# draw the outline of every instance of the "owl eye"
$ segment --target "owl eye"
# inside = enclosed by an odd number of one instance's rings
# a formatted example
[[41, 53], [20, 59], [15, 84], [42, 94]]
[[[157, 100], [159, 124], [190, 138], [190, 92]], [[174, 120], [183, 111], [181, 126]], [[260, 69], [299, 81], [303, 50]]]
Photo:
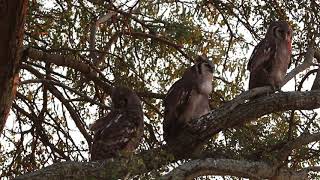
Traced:
[[287, 32], [284, 30], [278, 27], [277, 26], [274, 30], [274, 34], [276, 38], [280, 39], [284, 39], [285, 37]]

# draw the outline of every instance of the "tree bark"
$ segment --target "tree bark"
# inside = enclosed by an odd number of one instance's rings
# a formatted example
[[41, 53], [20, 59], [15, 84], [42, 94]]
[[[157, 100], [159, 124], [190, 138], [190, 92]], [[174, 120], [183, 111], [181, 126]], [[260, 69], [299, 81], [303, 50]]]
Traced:
[[15, 94], [19, 79], [18, 73], [19, 71], [19, 63], [21, 56], [20, 50], [22, 45], [24, 29], [24, 25], [27, 8], [28, 0], [0, 0], [0, 32], [1, 36], [0, 41], [0, 102], [0, 133], [1, 133], [5, 125]]

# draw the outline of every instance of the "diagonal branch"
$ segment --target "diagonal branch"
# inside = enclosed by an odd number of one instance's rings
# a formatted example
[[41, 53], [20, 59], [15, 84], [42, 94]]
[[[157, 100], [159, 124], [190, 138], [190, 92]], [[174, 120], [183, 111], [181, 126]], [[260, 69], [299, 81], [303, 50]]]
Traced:
[[69, 90], [69, 91], [74, 93], [81, 97], [81, 99], [82, 99], [93, 104], [99, 105], [99, 107], [106, 109], [110, 109], [110, 107], [105, 105], [105, 104], [98, 102], [86, 95], [82, 93], [77, 91], [73, 88], [70, 88], [70, 87], [66, 85], [61, 83], [54, 80], [42, 79], [33, 79], [29, 80], [26, 80], [20, 83], [21, 85], [26, 84], [37, 83], [41, 83], [49, 85], [49, 84], [61, 87], [65, 89]]
[[310, 67], [312, 65], [312, 61], [315, 56], [315, 49], [312, 47], [308, 47], [305, 57], [305, 61], [300, 65], [296, 67], [296, 68], [286, 75], [286, 76], [282, 85], [282, 86], [285, 85], [285, 84], [299, 73]]
[[165, 44], [171, 47], [172, 47], [182, 54], [184, 57], [192, 62], [194, 62], [194, 60], [182, 50], [183, 46], [176, 44], [170, 41], [164, 37], [154, 35], [146, 33], [140, 32], [124, 32], [125, 35], [129, 35], [136, 38], [149, 38]]
[[[67, 160], [70, 160], [70, 158], [64, 154], [63, 150], [62, 150], [58, 148], [53, 144], [50, 141], [48, 136], [45, 132], [43, 127], [42, 126], [40, 122], [39, 124], [39, 117], [34, 114], [35, 113], [30, 113], [26, 112], [23, 108], [19, 107], [17, 104], [13, 104], [13, 108], [14, 108], [25, 116], [29, 118], [30, 120], [34, 122], [36, 129], [36, 131], [40, 137], [40, 141], [46, 146], [50, 147], [50, 149], [58, 154], [63, 158]], [[24, 96], [18, 93], [18, 97], [19, 96], [23, 98], [24, 98]]]
[[176, 168], [160, 179], [163, 180], [169, 180], [173, 179], [178, 180], [191, 180], [195, 178], [200, 176], [211, 175], [227, 175], [239, 177], [244, 178], [255, 179], [272, 179], [276, 180], [291, 179], [307, 179], [307, 171], [298, 171], [287, 169], [278, 171], [276, 167], [266, 163], [258, 161], [259, 162], [254, 162], [242, 160], [223, 159], [219, 159], [205, 158], [207, 159], [192, 160], [183, 164], [177, 168]]
[[173, 147], [173, 151], [178, 152], [178, 154], [182, 155], [190, 153], [190, 151], [195, 150], [199, 148], [204, 144], [213, 136], [223, 130], [243, 124], [243, 123], [253, 121], [262, 116], [271, 113], [297, 109], [304, 110], [308, 110], [315, 109], [320, 107], [320, 91], [316, 91], [302, 92], [285, 92], [277, 93], [259, 98], [238, 106], [231, 110], [230, 111], [229, 105], [225, 105], [212, 111], [198, 119], [192, 121], [184, 131], [176, 137], [177, 144]]
[[79, 57], [73, 54], [64, 55], [54, 54], [47, 53], [33, 48], [28, 48], [25, 50], [27, 55], [32, 59], [30, 60], [35, 60], [42, 61], [48, 63], [52, 63], [56, 65], [61, 66], [68, 67], [76, 70], [80, 72], [89, 79], [91, 80], [106, 91], [107, 92], [111, 92], [111, 90], [112, 86], [109, 84], [101, 80], [99, 77], [100, 74], [90, 65], [81, 61]]
[[177, 168], [176, 168], [166, 175], [161, 178], [161, 180], [168, 180], [172, 179], [179, 180], [191, 180], [195, 178], [200, 176], [211, 175], [220, 175], [222, 176], [227, 175], [240, 177], [254, 179], [262, 179], [261, 177], [267, 178], [268, 177], [272, 177], [273, 174], [275, 174], [276, 169], [269, 165], [265, 163], [261, 162], [250, 162], [243, 160], [221, 159], [216, 159], [208, 158], [206, 159], [193, 160], [183, 164]]
[[[280, 150], [277, 156], [278, 157], [278, 161], [284, 161], [287, 157], [291, 154], [292, 150], [297, 149], [312, 142], [319, 141], [320, 141], [320, 133], [315, 133], [313, 134], [303, 134], [297, 138], [291, 141], [290, 141], [283, 146]], [[278, 162], [280, 163], [282, 162]]]
[[[80, 72], [86, 77], [90, 80], [92, 80], [96, 85], [100, 87], [107, 93], [111, 93], [112, 85], [107, 82], [104, 81], [101, 73], [93, 65], [82, 62], [79, 57], [73, 54], [66, 55], [52, 54], [44, 52], [43, 51], [32, 48], [28, 48], [25, 50], [28, 57], [29, 57], [34, 61], [40, 61], [48, 63], [52, 63], [59, 66], [68, 67]], [[163, 99], [165, 95], [151, 92], [137, 92], [138, 96], [148, 97], [152, 98]]]
[[[89, 147], [91, 146], [92, 138], [85, 128], [84, 124], [82, 122], [81, 118], [74, 108], [71, 105], [64, 97], [62, 93], [54, 86], [52, 84], [48, 84], [47, 87], [50, 92], [65, 106], [69, 113], [71, 117], [75, 123], [77, 127], [87, 141]], [[36, 76], [37, 78], [42, 79], [44, 78], [42, 74], [36, 70], [31, 67], [24, 65], [21, 66], [21, 67], [27, 70]]]
[[[206, 143], [208, 139], [222, 130], [247, 122], [252, 121], [257, 118], [269, 113], [296, 109], [301, 109], [306, 110], [318, 108], [320, 107], [320, 91], [311, 91], [307, 92], [283, 92], [265, 96], [247, 103], [239, 105], [232, 110], [225, 106], [212, 111], [208, 114], [198, 119], [193, 121], [183, 134], [176, 138], [184, 143], [179, 150], [185, 153], [184, 159], [190, 157], [192, 150]], [[109, 174], [113, 174], [115, 178], [121, 178], [127, 172], [127, 168], [131, 170], [131, 175], [140, 174], [153, 170], [177, 160], [165, 151], [152, 149], [134, 156], [132, 158], [129, 162], [125, 162], [125, 166], [120, 165], [124, 162], [116, 160], [112, 161], [114, 163], [107, 163], [108, 166], [100, 164], [96, 162], [66, 162], [53, 165], [30, 174], [25, 175], [20, 177], [20, 179], [40, 179], [45, 177], [47, 179], [63, 178], [80, 177], [91, 177], [95, 174], [99, 174], [95, 178], [102, 178], [102, 173], [105, 177]], [[138, 162], [142, 163], [145, 166], [141, 166]]]

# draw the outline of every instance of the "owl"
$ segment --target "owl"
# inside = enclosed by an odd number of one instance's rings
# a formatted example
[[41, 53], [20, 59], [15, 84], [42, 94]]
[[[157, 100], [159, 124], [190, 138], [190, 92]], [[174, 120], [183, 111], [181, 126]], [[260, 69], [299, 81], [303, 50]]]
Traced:
[[123, 87], [114, 87], [111, 94], [112, 106], [111, 111], [105, 116], [95, 121], [90, 128], [94, 133], [93, 143], [91, 149], [91, 161], [99, 160], [111, 158], [116, 157], [127, 157], [131, 155], [137, 147], [142, 139], [143, 133], [143, 113], [140, 99], [138, 97], [134, 92], [127, 88]]
[[271, 86], [273, 90], [280, 90], [283, 81], [287, 71], [290, 61], [291, 54], [292, 30], [288, 23], [284, 21], [277, 21], [271, 23], [268, 29], [264, 39], [258, 43], [253, 52], [250, 58], [248, 63], [247, 68], [250, 72], [249, 89], [265, 86]]
[[165, 107], [164, 116], [163, 130], [164, 132], [164, 140], [169, 144], [174, 141], [175, 136], [193, 119], [199, 118], [201, 116], [209, 112], [209, 95], [212, 90], [213, 68], [214, 68], [213, 64], [204, 56], [199, 56], [196, 61], [195, 65], [187, 69], [184, 73], [181, 79], [180, 79], [173, 84], [169, 90], [164, 100], [164, 109]]

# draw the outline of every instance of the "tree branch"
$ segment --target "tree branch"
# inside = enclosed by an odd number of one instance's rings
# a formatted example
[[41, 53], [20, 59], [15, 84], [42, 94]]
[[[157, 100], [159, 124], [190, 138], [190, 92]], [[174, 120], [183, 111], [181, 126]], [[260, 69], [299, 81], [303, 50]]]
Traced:
[[42, 61], [48, 63], [52, 63], [56, 65], [61, 66], [68, 67], [76, 70], [80, 72], [89, 79], [93, 81], [95, 83], [100, 87], [104, 89], [105, 91], [110, 93], [111, 91], [112, 86], [109, 84], [103, 81], [99, 78], [99, 74], [96, 69], [95, 69], [87, 63], [83, 63], [77, 55], [72, 54], [66, 55], [52, 54], [44, 52], [43, 51], [32, 48], [27, 48], [26, 50], [26, 54], [32, 59], [30, 60], [35, 60]]
[[270, 177], [275, 173], [276, 169], [269, 165], [265, 163], [261, 162], [250, 162], [243, 160], [221, 159], [216, 159], [209, 158], [205, 159], [193, 160], [183, 164], [166, 175], [161, 178], [163, 180], [168, 180], [172, 179], [179, 180], [191, 180], [195, 178], [200, 176], [211, 175], [228, 175], [240, 177], [256, 179], [260, 179]]
[[264, 115], [276, 112], [299, 109], [302, 110], [308, 110], [315, 109], [320, 107], [320, 91], [310, 91], [308, 92], [282, 92], [264, 96], [240, 105], [231, 110], [230, 109], [228, 104], [214, 110], [198, 119], [196, 119], [189, 123], [187, 127], [176, 138], [177, 144], [172, 147], [173, 152], [178, 152], [179, 155], [189, 154], [193, 150], [199, 149], [204, 144], [213, 136], [223, 130], [255, 120]]
[[[178, 152], [184, 152], [184, 158], [189, 158], [192, 154], [192, 150], [206, 143], [214, 135], [223, 130], [255, 119], [269, 113], [297, 109], [308, 110], [318, 108], [320, 107], [320, 91], [311, 91], [307, 92], [283, 92], [265, 96], [260, 98], [238, 106], [230, 112], [229, 107], [222, 106], [222, 107], [212, 111], [202, 117], [191, 122], [184, 132], [177, 137], [178, 141], [180, 139], [183, 144], [179, 144]], [[130, 169], [132, 174], [140, 174], [160, 167], [178, 159], [167, 153], [163, 150], [159, 150], [155, 151], [154, 149], [149, 151], [143, 152], [138, 155], [132, 157], [130, 161], [125, 163], [125, 166], [121, 165], [121, 161], [116, 160], [111, 163], [105, 163], [108, 165], [102, 165], [96, 162], [66, 162], [52, 165], [30, 174], [27, 174], [18, 178], [19, 179], [27, 178], [31, 179], [44, 178], [48, 179], [72, 177], [78, 178], [81, 177], [102, 177], [102, 173], [105, 177], [112, 174], [117, 178], [123, 177], [125, 169]], [[143, 162], [145, 167], [140, 166], [137, 162]]]
[[[19, 105], [13, 104], [13, 108], [14, 108], [27, 117], [31, 120], [32, 120], [36, 128], [36, 131], [40, 137], [40, 141], [46, 146], [50, 147], [50, 149], [58, 154], [63, 158], [67, 160], [70, 160], [70, 158], [64, 154], [63, 150], [62, 150], [58, 148], [53, 144], [51, 143], [49, 138], [42, 126], [42, 124], [38, 121], [40, 121], [38, 116], [37, 116], [33, 113], [29, 113], [27, 112], [23, 109], [18, 106]], [[25, 97], [23, 95], [18, 93], [19, 96], [23, 98]]]
[[[284, 161], [287, 157], [291, 154], [292, 150], [297, 149], [312, 142], [319, 141], [320, 139], [320, 133], [316, 133], [314, 134], [303, 134], [297, 138], [287, 143], [282, 147], [277, 155], [278, 159], [278, 161]], [[280, 163], [282, 162], [278, 162]]]
[[0, 86], [1, 84], [0, 93], [0, 134], [5, 126], [7, 118], [14, 99], [17, 88], [17, 84], [19, 77], [19, 64], [21, 59], [20, 48], [22, 47], [24, 27], [28, 6], [28, 0], [6, 0], [0, 2], [0, 32], [2, 37], [0, 39]]
[[308, 47], [305, 57], [305, 58], [304, 62], [300, 65], [296, 67], [296, 68], [286, 75], [284, 80], [282, 86], [285, 85], [285, 84], [299, 73], [303, 71], [312, 65], [312, 61], [315, 56], [314, 57], [315, 53], [315, 49], [312, 47]]
[[182, 54], [185, 58], [193, 62], [195, 61], [181, 49], [184, 47], [181, 45], [176, 44], [166, 39], [165, 38], [165, 37], [158, 36], [146, 33], [140, 32], [124, 32], [125, 35], [129, 35], [136, 38], [149, 38], [165, 44], [172, 47]]
[[26, 180], [40, 180], [45, 179], [49, 180], [64, 179], [80, 179], [78, 180], [87, 179], [122, 179], [129, 173], [132, 175], [145, 173], [155, 169], [157, 169], [173, 160], [173, 157], [160, 148], [156, 148], [138, 154], [134, 156], [127, 160], [125, 159], [108, 159], [103, 161], [89, 162], [70, 162], [72, 161], [56, 163], [47, 167], [41, 169], [37, 171], [25, 174], [16, 178], [17, 180], [21, 179]]
[[288, 169], [284, 169], [279, 171], [276, 167], [263, 162], [251, 162], [243, 160], [219, 159], [206, 158], [208, 159], [192, 160], [183, 164], [166, 175], [161, 178], [161, 180], [172, 180], [170, 179], [179, 180], [191, 180], [195, 178], [200, 176], [211, 175], [228, 175], [246, 178], [255, 179], [268, 179], [277, 180], [306, 179], [307, 175], [306, 171], [297, 171]]
[[[101, 73], [93, 65], [86, 63], [82, 62], [79, 57], [73, 54], [66, 55], [52, 54], [44, 52], [43, 51], [32, 48], [27, 48], [26, 50], [27, 55], [32, 59], [30, 60], [44, 61], [42, 62], [52, 63], [59, 66], [62, 66], [71, 68], [80, 72], [90, 80], [92, 80], [96, 85], [100, 87], [107, 93], [111, 93], [111, 91], [112, 85], [106, 82], [101, 79]], [[164, 94], [160, 94], [151, 92], [138, 92], [136, 93], [140, 96], [151, 98], [163, 99], [165, 96]]]
[[104, 109], [110, 109], [110, 107], [105, 105], [105, 104], [98, 102], [86, 95], [82, 93], [75, 90], [76, 89], [71, 88], [68, 86], [64, 84], [58, 82], [54, 80], [42, 79], [33, 79], [29, 80], [26, 80], [20, 83], [21, 85], [26, 84], [37, 83], [41, 83], [51, 85], [59, 86], [65, 89], [69, 90], [69, 91], [74, 93], [81, 97], [81, 99], [82, 99], [93, 104], [100, 105], [98, 106]]
[[[75, 123], [77, 127], [87, 141], [89, 147], [91, 146], [92, 138], [85, 128], [83, 123], [82, 122], [81, 118], [74, 108], [71, 105], [64, 97], [62, 93], [54, 86], [52, 84], [48, 84], [47, 87], [50, 92], [65, 106], [69, 113], [72, 119]], [[39, 72], [31, 67], [22, 65], [22, 67], [30, 72], [40, 79], [44, 79], [43, 75]]]

